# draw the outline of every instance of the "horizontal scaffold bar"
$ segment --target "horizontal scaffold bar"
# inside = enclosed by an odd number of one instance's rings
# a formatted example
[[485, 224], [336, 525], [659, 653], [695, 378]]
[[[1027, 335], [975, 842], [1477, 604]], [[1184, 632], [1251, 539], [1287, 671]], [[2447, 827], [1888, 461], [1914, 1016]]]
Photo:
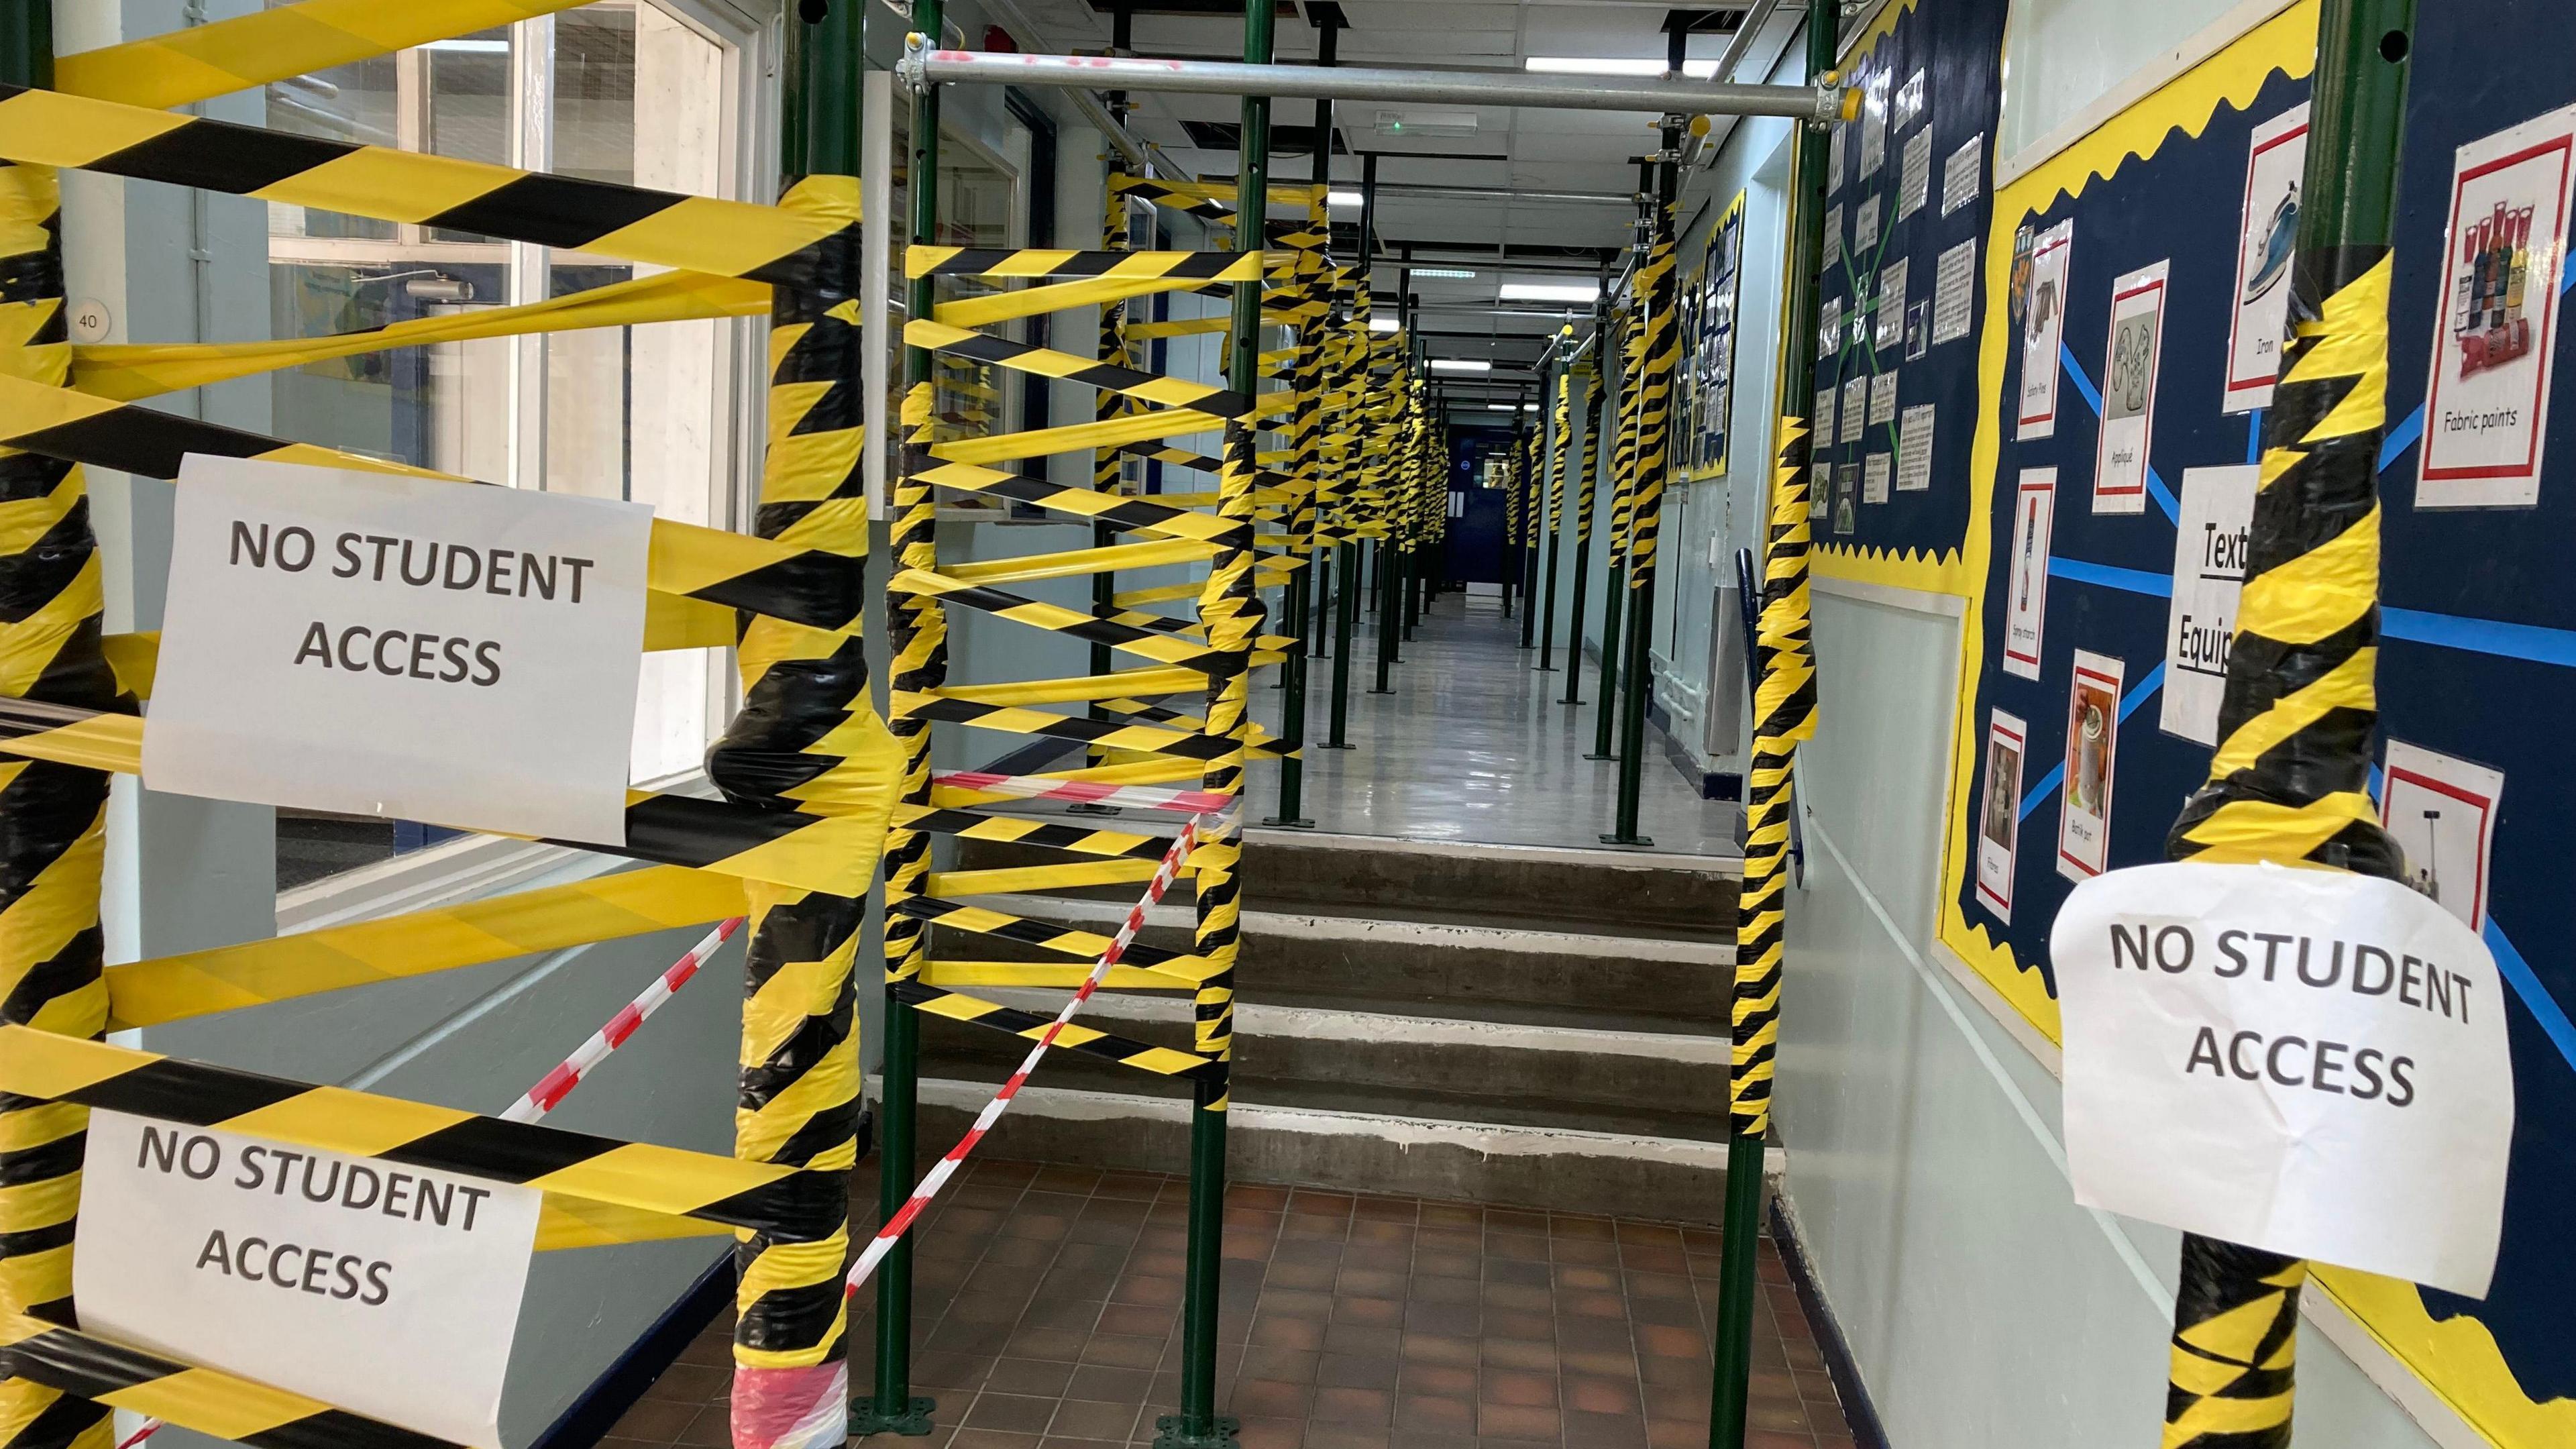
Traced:
[[1688, 79], [1632, 78], [1490, 70], [1451, 70], [1262, 64], [929, 49], [916, 33], [896, 69], [900, 80], [917, 91], [926, 85], [964, 83], [1323, 99], [1646, 112], [1652, 114], [1779, 116], [1818, 121], [1845, 119], [1859, 93], [1835, 86], [1736, 84]]

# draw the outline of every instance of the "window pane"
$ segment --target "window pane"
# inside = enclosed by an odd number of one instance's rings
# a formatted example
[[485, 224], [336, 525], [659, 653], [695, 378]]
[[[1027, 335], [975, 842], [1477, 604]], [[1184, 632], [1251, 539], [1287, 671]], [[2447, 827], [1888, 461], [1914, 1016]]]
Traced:
[[[546, 341], [545, 485], [548, 490], [647, 503], [664, 519], [723, 526], [716, 504], [725, 475], [731, 326], [708, 320], [551, 334]], [[556, 17], [552, 146], [555, 171], [592, 179], [705, 195], [724, 194], [725, 50], [652, 5], [593, 4]], [[706, 650], [646, 656], [634, 744], [633, 779], [651, 779], [693, 768], [704, 750], [720, 657]], [[559, 251], [553, 254], [548, 294], [565, 295], [663, 270]]]

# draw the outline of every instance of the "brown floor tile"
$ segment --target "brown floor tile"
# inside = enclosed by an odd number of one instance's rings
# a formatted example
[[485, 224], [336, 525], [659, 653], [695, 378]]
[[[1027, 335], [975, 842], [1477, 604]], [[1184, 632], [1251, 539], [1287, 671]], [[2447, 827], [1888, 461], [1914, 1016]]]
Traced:
[[617, 1422], [611, 1432], [617, 1437], [673, 1444], [705, 1405], [668, 1400], [643, 1399], [634, 1404]]
[[1482, 1363], [1491, 1368], [1554, 1373], [1558, 1366], [1555, 1347], [1551, 1342], [1487, 1337], [1481, 1343]]
[[1481, 1437], [1503, 1439], [1538, 1440], [1558, 1440], [1561, 1434], [1561, 1416], [1556, 1408], [1480, 1403], [1478, 1407], [1478, 1432]]
[[1478, 1398], [1480, 1403], [1554, 1407], [1559, 1404], [1559, 1381], [1555, 1372], [1488, 1367], [1479, 1377]]
[[1393, 1390], [1396, 1386], [1401, 1359], [1393, 1356], [1327, 1353], [1319, 1357], [1313, 1380], [1320, 1386]]
[[1407, 1363], [1431, 1363], [1472, 1369], [1480, 1360], [1480, 1343], [1475, 1337], [1427, 1333], [1407, 1332], [1401, 1340], [1401, 1354]]
[[1312, 1418], [1316, 1420], [1383, 1427], [1391, 1421], [1393, 1394], [1385, 1390], [1333, 1387], [1318, 1387], [1314, 1392]]
[[988, 1393], [1058, 1397], [1064, 1393], [1075, 1367], [1072, 1362], [1010, 1357], [1004, 1357], [995, 1363], [982, 1386]]
[[1082, 1364], [1075, 1368], [1064, 1392], [1067, 1399], [1090, 1400], [1141, 1404], [1150, 1392], [1153, 1375], [1151, 1369], [1113, 1367], [1100, 1364]]
[[1285, 1315], [1264, 1311], [1256, 1314], [1249, 1329], [1248, 1342], [1254, 1346], [1293, 1349], [1303, 1351], [1320, 1351], [1324, 1345], [1326, 1325], [1324, 1319]]
[[1255, 1379], [1236, 1382], [1228, 1401], [1229, 1410], [1239, 1415], [1285, 1418], [1303, 1418], [1313, 1410], [1315, 1387], [1310, 1383]]
[[949, 1442], [948, 1449], [1037, 1449], [1040, 1441], [1037, 1435], [1003, 1432], [968, 1428], [960, 1430]]
[[1388, 1430], [1382, 1427], [1320, 1421], [1310, 1421], [1306, 1431], [1303, 1449], [1389, 1449], [1391, 1439]]
[[1400, 1326], [1404, 1320], [1404, 1304], [1399, 1298], [1337, 1296], [1334, 1301], [1333, 1319], [1336, 1324], [1347, 1323], [1390, 1328]]
[[1135, 1402], [1092, 1401], [1067, 1399], [1060, 1404], [1047, 1432], [1051, 1438], [1102, 1440], [1122, 1444], [1129, 1440], [1142, 1408]]
[[1566, 1449], [1648, 1449], [1647, 1425], [1645, 1419], [1633, 1414], [1601, 1414], [1569, 1409], [1563, 1414], [1563, 1432]]
[[1404, 1392], [1398, 1395], [1394, 1418], [1395, 1429], [1410, 1444], [1419, 1433], [1473, 1434], [1475, 1427], [1475, 1405], [1472, 1398]]
[[1241, 1421], [1238, 1442], [1242, 1449], [1301, 1449], [1306, 1425], [1304, 1419], [1287, 1419], [1244, 1417]]
[[1059, 1401], [1051, 1397], [1000, 1394], [985, 1392], [977, 1396], [962, 1422], [964, 1429], [987, 1429], [1016, 1433], [1041, 1434], [1053, 1416]]

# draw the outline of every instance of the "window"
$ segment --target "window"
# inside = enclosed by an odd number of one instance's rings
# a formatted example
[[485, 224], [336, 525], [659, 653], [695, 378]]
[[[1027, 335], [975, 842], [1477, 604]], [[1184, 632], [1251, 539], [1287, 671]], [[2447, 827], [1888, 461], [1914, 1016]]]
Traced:
[[[733, 527], [756, 487], [758, 440], [744, 424], [762, 354], [757, 320], [703, 320], [436, 344], [319, 363], [275, 375], [275, 429], [284, 436], [511, 486], [649, 503], [661, 518]], [[748, 39], [659, 0], [601, 0], [588, 6], [275, 83], [266, 91], [269, 127], [705, 196], [748, 195], [740, 113]], [[268, 242], [274, 335], [315, 336], [564, 296], [655, 271], [604, 256], [272, 204]], [[703, 649], [645, 656], [631, 765], [638, 783], [692, 772], [731, 704], [730, 662]], [[281, 818], [281, 885], [293, 884], [288, 859], [299, 833], [339, 840], [329, 859], [297, 863], [292, 874], [308, 880], [396, 848], [383, 822], [315, 822]], [[393, 828], [409, 844], [421, 831]]]

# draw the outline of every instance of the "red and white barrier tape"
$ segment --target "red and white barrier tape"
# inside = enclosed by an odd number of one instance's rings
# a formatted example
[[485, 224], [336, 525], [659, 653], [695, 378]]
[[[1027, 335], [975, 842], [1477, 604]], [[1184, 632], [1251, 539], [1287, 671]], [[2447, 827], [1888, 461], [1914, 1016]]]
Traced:
[[1231, 798], [1211, 792], [1089, 782], [972, 771], [946, 771], [933, 774], [936, 785], [1029, 799], [1056, 799], [1095, 804], [1201, 814], [1226, 809]]
[[[1042, 1034], [1016, 1070], [988, 1102], [964, 1136], [922, 1180], [903, 1207], [880, 1228], [848, 1275], [844, 1293], [854, 1295], [880, 1262], [954, 1174], [967, 1155], [998, 1121], [1057, 1037], [1093, 994], [1142, 928], [1148, 910], [1160, 900], [1199, 841], [1203, 826], [1213, 826], [1210, 835], [1220, 835], [1233, 825], [1230, 817], [1212, 822], [1203, 812], [1184, 823], [1139, 901], [1131, 909], [1085, 981]], [[1208, 797], [1230, 803], [1230, 796]]]
[[744, 917], [726, 919], [663, 973], [561, 1064], [551, 1070], [519, 1100], [499, 1115], [504, 1121], [535, 1122], [547, 1115], [603, 1060], [627, 1040], [644, 1020], [665, 1004], [744, 923]]
[[[605, 1058], [624, 1043], [642, 1023], [672, 997], [745, 922], [743, 917], [727, 918], [671, 966], [560, 1065], [551, 1070], [517, 1102], [500, 1114], [503, 1120], [533, 1123], [548, 1114]], [[165, 1425], [161, 1419], [146, 1418], [134, 1433], [117, 1443], [114, 1449], [135, 1449]]]

